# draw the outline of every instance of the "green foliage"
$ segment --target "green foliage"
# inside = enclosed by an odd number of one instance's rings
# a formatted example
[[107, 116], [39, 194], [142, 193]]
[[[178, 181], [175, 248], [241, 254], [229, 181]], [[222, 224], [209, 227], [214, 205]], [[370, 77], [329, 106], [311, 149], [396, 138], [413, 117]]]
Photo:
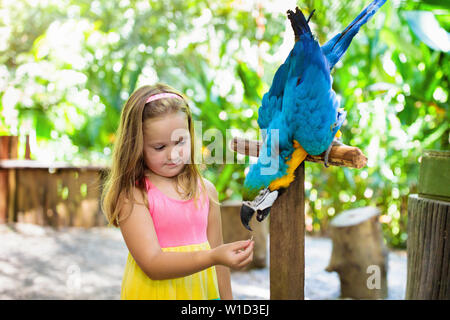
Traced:
[[[306, 166], [307, 196], [310, 200], [308, 213], [311, 224], [308, 230], [315, 231], [326, 229], [327, 221], [341, 211], [359, 206], [376, 206], [381, 209], [383, 228], [387, 242], [392, 246], [405, 247], [407, 236], [407, 203], [408, 195], [417, 191], [419, 159], [425, 149], [449, 149], [448, 80], [449, 57], [446, 53], [433, 51], [417, 39], [399, 13], [405, 8], [394, 8], [392, 3], [388, 2], [382, 10], [364, 27], [353, 41], [341, 64], [333, 73], [334, 89], [342, 97], [341, 104], [348, 112], [347, 119], [342, 130], [344, 143], [359, 147], [368, 157], [368, 166], [360, 170], [333, 168], [325, 170], [320, 165], [310, 164]], [[337, 19], [343, 24], [338, 30], [351, 21], [361, 7], [356, 6], [355, 12], [343, 20]], [[412, 3], [405, 2], [405, 6], [411, 9], [418, 10]], [[321, 28], [327, 25], [322, 24], [315, 27]]]
[[[121, 110], [129, 95], [140, 85], [164, 82], [182, 91], [190, 98], [195, 120], [201, 121], [203, 133], [216, 129], [222, 133], [224, 148], [226, 135], [241, 136], [257, 128], [257, 110], [276, 70], [286, 57], [293, 43], [293, 34], [285, 15], [287, 5], [268, 0], [259, 3], [227, 0], [111, 1], [51, 0], [44, 3], [32, 1], [6, 1], [2, 5], [0, 19], [0, 134], [31, 134], [38, 147], [32, 150], [34, 157], [43, 160], [108, 163]], [[400, 2], [388, 1], [354, 39], [348, 51], [333, 72], [334, 88], [348, 114], [342, 131], [344, 143], [359, 147], [369, 158], [368, 166], [360, 170], [334, 167], [326, 169], [321, 165], [308, 163], [306, 167], [307, 230], [325, 232], [329, 220], [344, 210], [359, 206], [378, 206], [382, 211], [383, 228], [388, 244], [404, 248], [406, 241], [407, 196], [417, 190], [419, 159], [424, 149], [449, 149], [448, 75], [450, 71], [449, 54], [428, 48], [402, 15], [404, 11], [421, 10], [433, 12], [441, 27], [448, 31], [450, 27], [449, 8], [445, 2], [433, 0], [419, 1], [409, 0]], [[306, 0], [298, 3], [307, 14], [316, 9], [310, 24], [320, 43], [324, 43], [347, 25], [370, 0], [356, 0], [351, 2], [319, 1]], [[221, 199], [238, 199], [249, 159], [233, 155], [238, 164], [213, 164], [201, 167], [206, 178], [214, 182]], [[207, 155], [214, 141], [202, 141]]]

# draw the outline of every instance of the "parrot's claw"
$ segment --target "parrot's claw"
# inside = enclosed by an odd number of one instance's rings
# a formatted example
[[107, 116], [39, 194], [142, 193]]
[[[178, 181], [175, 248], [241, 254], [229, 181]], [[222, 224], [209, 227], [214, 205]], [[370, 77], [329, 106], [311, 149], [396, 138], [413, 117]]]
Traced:
[[342, 146], [345, 144], [339, 139], [335, 138], [332, 142], [332, 146]]
[[324, 165], [327, 169], [329, 167], [328, 162], [328, 157], [332, 147], [332, 144], [330, 144], [330, 145], [326, 151], [324, 158]]
[[329, 167], [328, 162], [328, 160], [329, 154], [333, 146], [340, 146], [344, 145], [339, 139], [335, 138], [332, 142], [328, 148], [325, 153], [324, 160], [324, 166], [328, 168]]

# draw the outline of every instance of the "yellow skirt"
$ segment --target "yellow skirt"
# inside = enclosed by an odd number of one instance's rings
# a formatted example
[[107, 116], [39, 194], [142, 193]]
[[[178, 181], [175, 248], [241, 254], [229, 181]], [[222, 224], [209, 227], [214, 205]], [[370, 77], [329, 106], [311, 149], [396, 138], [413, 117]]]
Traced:
[[[145, 274], [137, 264], [129, 252], [128, 256], [121, 287], [121, 299], [126, 300], [198, 300], [220, 299], [216, 271], [214, 266], [191, 275], [179, 278], [163, 280], [152, 280]], [[209, 242], [203, 242], [205, 243], [175, 247], [161, 248], [165, 252], [188, 252], [202, 250], [210, 250]]]

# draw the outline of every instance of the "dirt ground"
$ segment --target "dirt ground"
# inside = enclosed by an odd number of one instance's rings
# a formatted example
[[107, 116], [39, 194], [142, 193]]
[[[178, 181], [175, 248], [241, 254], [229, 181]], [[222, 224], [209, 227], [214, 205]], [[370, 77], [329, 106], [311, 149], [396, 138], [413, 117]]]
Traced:
[[[57, 231], [51, 228], [28, 224], [16, 223], [17, 224], [0, 225], [0, 299], [119, 299], [122, 275], [128, 252], [119, 230], [114, 228], [67, 228]], [[331, 241], [326, 238], [316, 238], [306, 237], [305, 248], [305, 299], [339, 299], [339, 279], [336, 273], [329, 273], [324, 270], [328, 263], [331, 252]], [[232, 272], [232, 286], [234, 299], [269, 299], [269, 268], [251, 270], [246, 272]], [[388, 285], [389, 299], [404, 299], [406, 284], [406, 253], [402, 251], [389, 251]]]

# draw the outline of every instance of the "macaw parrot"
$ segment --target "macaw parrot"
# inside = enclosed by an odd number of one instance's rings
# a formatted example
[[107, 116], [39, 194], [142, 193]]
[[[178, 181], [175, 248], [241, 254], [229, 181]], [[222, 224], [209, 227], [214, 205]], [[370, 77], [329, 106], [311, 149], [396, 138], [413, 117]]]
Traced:
[[270, 209], [277, 198], [289, 185], [295, 179], [294, 171], [304, 160], [308, 154], [318, 155], [326, 151], [325, 166], [327, 166], [329, 152], [332, 146], [339, 143], [340, 130], [347, 113], [341, 108], [332, 87], [331, 70], [340, 59], [361, 27], [373, 16], [386, 0], [374, 0], [340, 33], [335, 36], [321, 47], [312, 34], [308, 24], [314, 12], [306, 19], [301, 10], [297, 7], [295, 12], [288, 10], [287, 14], [295, 34], [295, 44], [285, 61], [276, 72], [269, 90], [263, 97], [258, 113], [258, 124], [261, 129], [263, 142], [257, 163], [251, 165], [245, 179], [243, 190], [243, 202], [240, 214], [243, 225], [250, 231], [249, 222], [253, 215], [257, 212], [257, 220], [261, 222], [269, 213]]

